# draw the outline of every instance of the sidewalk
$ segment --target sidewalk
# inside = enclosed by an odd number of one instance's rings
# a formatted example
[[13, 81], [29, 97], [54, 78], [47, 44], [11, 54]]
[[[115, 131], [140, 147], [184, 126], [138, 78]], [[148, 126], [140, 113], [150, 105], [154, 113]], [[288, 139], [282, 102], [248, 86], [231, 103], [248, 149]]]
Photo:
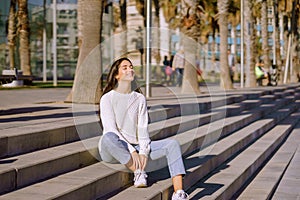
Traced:
[[[0, 90], [0, 130], [4, 130], [12, 127], [22, 129], [25, 127], [36, 126], [41, 125], [42, 126], [47, 123], [52, 123], [56, 122], [59, 123], [63, 120], [72, 120], [74, 115], [77, 115], [77, 113], [88, 112], [89, 109], [96, 110], [99, 109], [91, 105], [86, 107], [85, 111], [77, 109], [77, 104], [65, 103], [64, 101], [71, 90], [71, 88], [46, 88], [44, 89], [26, 89], [4, 90]], [[221, 99], [225, 97], [225, 95], [219, 95], [224, 93], [219, 86], [213, 85], [208, 88], [200, 87], [202, 93], [198, 96], [194, 95], [185, 95], [181, 94], [181, 88], [175, 87], [167, 87], [159, 86], [152, 87], [152, 93], [151, 97], [147, 99], [149, 110], [155, 110], [162, 105], [166, 105], [187, 103], [192, 103], [202, 101], [211, 101], [212, 96], [217, 95], [216, 98]], [[142, 88], [143, 93], [145, 94], [145, 88]]]
[[4, 90], [0, 90], [0, 110], [6, 108], [15, 108], [24, 105], [40, 103], [59, 102], [63, 102], [71, 90], [70, 88], [46, 88], [44, 89], [22, 89]]
[[[0, 90], [0, 110], [11, 108], [15, 108], [23, 105], [34, 104], [56, 103], [58, 102], [62, 103], [64, 101], [71, 90], [71, 88], [45, 88], [43, 89], [22, 89], [4, 90]], [[156, 86], [151, 88], [152, 94], [149, 99], [163, 97], [181, 96], [181, 88], [173, 87]], [[222, 92], [221, 88], [217, 85], [212, 85], [207, 88], [203, 86], [199, 86], [202, 94], [214, 93], [217, 91]], [[145, 88], [142, 88], [144, 95], [145, 93]], [[185, 96], [187, 95], [182, 95]]]

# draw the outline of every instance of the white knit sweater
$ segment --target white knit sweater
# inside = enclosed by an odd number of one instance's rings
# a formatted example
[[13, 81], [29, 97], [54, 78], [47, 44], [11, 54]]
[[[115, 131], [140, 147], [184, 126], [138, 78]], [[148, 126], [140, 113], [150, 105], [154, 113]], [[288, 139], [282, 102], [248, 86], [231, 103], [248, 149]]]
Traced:
[[148, 156], [150, 149], [150, 140], [148, 130], [148, 115], [146, 101], [145, 97], [141, 94], [134, 91], [128, 94], [123, 94], [112, 90], [101, 97], [100, 104], [100, 116], [102, 121], [103, 129], [103, 134], [110, 132], [114, 132], [123, 140], [127, 143], [130, 153], [136, 150], [132, 145], [139, 144], [140, 148], [139, 153]]

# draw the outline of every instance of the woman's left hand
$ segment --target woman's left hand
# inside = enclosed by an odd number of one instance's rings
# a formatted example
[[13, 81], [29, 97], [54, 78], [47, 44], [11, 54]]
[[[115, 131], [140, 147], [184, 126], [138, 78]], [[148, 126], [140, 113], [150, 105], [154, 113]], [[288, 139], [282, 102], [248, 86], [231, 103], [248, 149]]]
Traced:
[[148, 161], [148, 157], [142, 154], [139, 155], [140, 160], [139, 158], [141, 164], [141, 168], [143, 171], [146, 167]]

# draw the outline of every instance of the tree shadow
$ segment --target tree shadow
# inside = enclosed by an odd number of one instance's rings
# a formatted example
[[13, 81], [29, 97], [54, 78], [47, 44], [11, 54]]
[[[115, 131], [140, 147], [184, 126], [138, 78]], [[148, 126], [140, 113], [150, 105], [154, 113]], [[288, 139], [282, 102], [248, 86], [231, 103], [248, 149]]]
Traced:
[[[210, 172], [202, 178], [194, 185], [188, 190], [188, 193], [192, 193], [193, 191], [200, 190], [199, 192], [194, 195], [191, 199], [200, 199], [205, 196], [209, 196], [213, 194], [224, 186], [224, 184], [212, 183], [205, 182], [207, 181], [207, 180], [216, 174], [217, 174], [221, 171], [229, 167], [229, 165], [225, 163], [226, 164], [222, 164], [218, 167]], [[207, 162], [215, 157], [215, 155], [207, 155], [209, 156], [201, 157], [196, 157], [189, 159], [186, 160], [186, 164], [188, 170], [192, 168], [203, 164]]]
[[36, 106], [32, 107], [28, 107], [14, 108], [13, 108], [5, 110], [0, 110], [0, 116], [6, 115], [5, 116], [9, 115], [20, 114], [36, 112], [42, 111], [53, 110], [62, 109], [66, 109], [69, 107], [63, 107], [47, 106], [41, 106], [35, 107]]
[[10, 164], [18, 160], [19, 159], [6, 159], [4, 160], [0, 160], [0, 165], [3, 164]]
[[[39, 107], [33, 107], [23, 108], [11, 109], [4, 112], [6, 116], [6, 112], [10, 115], [18, 113], [19, 114], [29, 113], [41, 111], [52, 111], [52, 113], [48, 114], [41, 115], [27, 116], [23, 116], [6, 118], [0, 119], [0, 123], [17, 122], [38, 120], [47, 119], [67, 118], [74, 117], [74, 116], [79, 117], [84, 116], [95, 115], [99, 116], [99, 111], [86, 111], [78, 112], [70, 111], [62, 113], [53, 113], [53, 110], [56, 110], [69, 109], [69, 107], [52, 107], [43, 106]], [[0, 111], [0, 117], [3, 112]]]

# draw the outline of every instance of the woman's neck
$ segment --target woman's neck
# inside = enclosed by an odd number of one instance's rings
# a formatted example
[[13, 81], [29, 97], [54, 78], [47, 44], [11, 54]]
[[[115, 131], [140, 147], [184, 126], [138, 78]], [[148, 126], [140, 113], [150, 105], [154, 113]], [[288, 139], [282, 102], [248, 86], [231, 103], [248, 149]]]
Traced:
[[116, 91], [120, 93], [127, 94], [131, 92], [131, 82], [119, 82], [118, 86], [115, 88], [115, 92]]

